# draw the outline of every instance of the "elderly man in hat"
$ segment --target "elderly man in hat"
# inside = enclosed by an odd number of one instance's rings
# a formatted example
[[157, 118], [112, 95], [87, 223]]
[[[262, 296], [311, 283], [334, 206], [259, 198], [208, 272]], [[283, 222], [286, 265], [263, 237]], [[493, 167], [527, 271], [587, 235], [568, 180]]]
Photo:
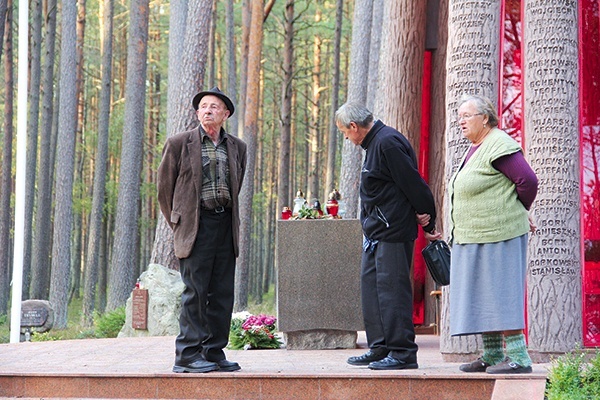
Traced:
[[200, 124], [195, 129], [177, 134], [167, 139], [163, 152], [163, 158], [158, 170], [158, 198], [162, 213], [173, 230], [175, 255], [179, 258], [181, 276], [185, 286], [181, 301], [180, 332], [176, 339], [176, 356], [173, 372], [186, 372], [233, 371], [241, 369], [238, 363], [227, 360], [223, 350], [227, 344], [234, 298], [234, 279], [236, 258], [239, 254], [239, 194], [246, 168], [246, 144], [238, 138], [227, 133], [223, 128], [224, 121], [235, 112], [231, 101], [218, 87], [197, 94], [191, 101]]

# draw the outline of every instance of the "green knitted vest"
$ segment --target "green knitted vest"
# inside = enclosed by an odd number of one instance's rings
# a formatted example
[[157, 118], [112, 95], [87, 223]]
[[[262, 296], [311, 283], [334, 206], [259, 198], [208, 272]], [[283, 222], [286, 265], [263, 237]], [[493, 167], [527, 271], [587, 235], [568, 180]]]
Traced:
[[514, 184], [507, 177], [492, 166], [492, 162], [502, 156], [522, 151], [518, 143], [500, 129], [494, 128], [484, 140], [468, 161], [451, 179], [449, 186], [449, 194], [451, 201], [451, 240], [459, 244], [478, 243], [491, 243], [507, 240], [523, 235], [529, 231], [528, 212], [518, 199]]

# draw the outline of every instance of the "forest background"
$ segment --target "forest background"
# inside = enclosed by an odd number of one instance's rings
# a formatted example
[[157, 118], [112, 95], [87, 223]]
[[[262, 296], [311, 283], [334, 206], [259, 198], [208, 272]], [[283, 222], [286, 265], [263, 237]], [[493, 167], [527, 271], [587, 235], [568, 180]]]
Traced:
[[[236, 113], [228, 120], [226, 129], [248, 143], [248, 172], [241, 195], [241, 252], [236, 273], [236, 311], [247, 309], [248, 301], [260, 303], [275, 281], [275, 223], [283, 206], [291, 206], [296, 190], [304, 191], [308, 200], [317, 199], [324, 203], [329, 192], [338, 187], [347, 203], [347, 217], [357, 217], [361, 150], [343, 140], [333, 122], [333, 113], [346, 99], [359, 101], [387, 116], [390, 123], [406, 133], [418, 152], [418, 141], [422, 72], [417, 67], [423, 60], [426, 11], [428, 2], [369, 0], [346, 1], [304, 0], [192, 0], [80, 0], [73, 2], [30, 0], [29, 73], [23, 298], [50, 299], [55, 309], [55, 328], [66, 328], [70, 302], [77, 298], [81, 323], [90, 326], [93, 315], [123, 307], [139, 275], [153, 262], [177, 269], [169, 229], [158, 210], [156, 199], [156, 174], [165, 137], [198, 125], [190, 102], [196, 92], [218, 85], [236, 104]], [[15, 172], [15, 79], [18, 0], [0, 0], [1, 62], [5, 84], [0, 90], [0, 111], [5, 118], [0, 130], [2, 158], [0, 197], [0, 316], [8, 314], [12, 258]], [[395, 103], [384, 101], [396, 90]], [[393, 55], [404, 51], [401, 62]], [[399, 110], [405, 111], [400, 125]]]

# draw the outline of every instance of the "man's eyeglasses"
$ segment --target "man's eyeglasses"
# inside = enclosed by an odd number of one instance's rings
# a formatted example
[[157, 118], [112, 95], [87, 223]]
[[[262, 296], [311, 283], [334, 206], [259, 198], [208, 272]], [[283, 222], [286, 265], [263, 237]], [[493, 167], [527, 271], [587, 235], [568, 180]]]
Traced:
[[458, 122], [462, 120], [469, 120], [478, 115], [484, 115], [481, 113], [478, 113], [474, 114], [467, 114], [457, 115], [457, 119], [456, 117], [455, 121]]

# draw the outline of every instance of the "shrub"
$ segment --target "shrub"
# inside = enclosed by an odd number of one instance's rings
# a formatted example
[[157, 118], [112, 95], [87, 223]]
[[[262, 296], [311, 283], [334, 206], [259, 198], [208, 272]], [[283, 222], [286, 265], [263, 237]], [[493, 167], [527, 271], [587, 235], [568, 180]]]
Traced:
[[125, 312], [125, 307], [119, 307], [119, 308], [101, 315], [96, 314], [94, 317], [94, 323], [96, 330], [96, 337], [103, 338], [116, 338], [118, 334], [122, 328], [125, 322], [126, 317]]
[[548, 383], [546, 391], [547, 400], [574, 400], [593, 399], [600, 398], [600, 352], [596, 351], [596, 356], [589, 361], [586, 361], [586, 353], [578, 348], [574, 351], [566, 354], [554, 360], [548, 375]]

